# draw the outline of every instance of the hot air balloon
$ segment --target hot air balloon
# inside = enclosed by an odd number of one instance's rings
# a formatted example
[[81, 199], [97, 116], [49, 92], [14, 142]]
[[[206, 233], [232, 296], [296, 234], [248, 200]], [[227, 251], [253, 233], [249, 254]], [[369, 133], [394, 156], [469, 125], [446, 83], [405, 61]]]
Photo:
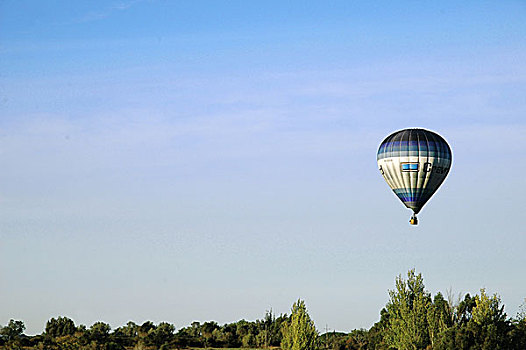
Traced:
[[444, 181], [450, 170], [452, 162], [452, 152], [447, 142], [437, 133], [425, 129], [413, 128], [397, 131], [386, 137], [380, 145], [377, 155], [379, 170], [389, 186], [407, 208], [414, 210], [410, 222], [413, 226], [418, 224], [417, 214]]

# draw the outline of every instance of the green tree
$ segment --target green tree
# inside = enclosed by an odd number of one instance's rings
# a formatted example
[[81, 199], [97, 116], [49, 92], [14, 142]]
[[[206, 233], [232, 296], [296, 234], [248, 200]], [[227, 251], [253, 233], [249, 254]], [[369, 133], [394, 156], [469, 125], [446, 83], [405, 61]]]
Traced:
[[47, 321], [45, 328], [45, 333], [53, 338], [58, 337], [69, 335], [73, 335], [77, 330], [73, 320], [72, 320], [67, 317], [58, 317], [57, 319], [53, 318]]
[[238, 339], [236, 331], [237, 331], [237, 323], [232, 323], [226, 324], [222, 326], [220, 330], [214, 330], [214, 337], [216, 340], [218, 346], [230, 348], [235, 347], [240, 347], [241, 345]]
[[89, 335], [89, 339], [99, 348], [103, 348], [106, 343], [107, 343], [109, 339], [109, 335], [111, 328], [109, 324], [100, 321], [93, 324], [90, 328], [88, 333]]
[[363, 329], [355, 329], [348, 334], [345, 340], [345, 343], [342, 343], [340, 339], [336, 338], [333, 340], [331, 349], [336, 350], [365, 350], [369, 348], [369, 335], [367, 330]]
[[273, 345], [279, 345], [281, 343], [277, 340], [282, 338], [281, 337], [280, 323], [281, 319], [276, 319], [275, 315], [273, 314], [272, 309], [266, 311], [264, 318], [256, 321], [256, 346], [260, 348], [267, 348]]
[[434, 343], [433, 349], [440, 350], [466, 350], [474, 348], [475, 344], [474, 334], [468, 328], [472, 318], [472, 312], [476, 304], [476, 298], [467, 293], [464, 298], [456, 305], [450, 305], [452, 321], [453, 325], [442, 332], [439, 338]]
[[512, 329], [509, 334], [510, 338], [510, 342], [513, 346], [512, 347], [513, 350], [526, 349], [526, 298], [523, 304], [519, 308], [516, 318], [512, 322]]
[[487, 295], [485, 289], [481, 289], [481, 294], [475, 297], [475, 306], [472, 311], [472, 321], [477, 324], [482, 325], [490, 323], [494, 323], [503, 322], [506, 320], [506, 315], [504, 311], [504, 305], [500, 305], [501, 301], [499, 296], [495, 294], [491, 297]]
[[454, 320], [456, 324], [467, 324], [471, 320], [472, 316], [472, 311], [476, 304], [476, 297], [471, 297], [469, 293], [467, 293], [462, 301], [457, 306], [454, 311]]
[[287, 350], [311, 350], [315, 349], [318, 336], [318, 333], [313, 322], [308, 313], [304, 301], [298, 298], [298, 301], [294, 303], [291, 312], [290, 321], [283, 323], [282, 330], [283, 336], [281, 344], [282, 349]]
[[126, 325], [115, 329], [111, 336], [111, 337], [115, 342], [124, 346], [131, 346], [135, 345], [136, 339], [138, 334], [138, 330], [139, 326], [135, 323], [130, 320]]
[[236, 334], [238, 339], [238, 343], [243, 347], [254, 347], [256, 339], [254, 335], [256, 331], [256, 327], [254, 323], [242, 319], [236, 323]]
[[152, 337], [153, 342], [158, 348], [165, 344], [170, 343], [173, 339], [174, 338], [175, 326], [172, 324], [165, 322], [161, 322], [155, 329], [153, 332]]
[[207, 348], [211, 345], [213, 345], [213, 334], [216, 329], [219, 329], [219, 325], [217, 323], [213, 321], [208, 321], [210, 322], [206, 322], [201, 325], [201, 333], [205, 343], [205, 348]]
[[453, 321], [451, 308], [447, 301], [443, 297], [440, 292], [433, 298], [433, 303], [429, 304], [427, 312], [427, 318], [429, 339], [432, 347], [434, 347], [436, 342], [441, 338], [446, 330], [453, 325]]
[[0, 329], [0, 335], [8, 342], [10, 342], [18, 339], [22, 336], [25, 329], [25, 326], [23, 321], [15, 320], [11, 319], [8, 324]]
[[500, 298], [496, 293], [492, 296], [488, 296], [483, 288], [481, 293], [475, 297], [475, 306], [472, 311], [472, 318], [468, 324], [469, 330], [474, 334], [475, 342], [482, 349], [509, 349], [508, 339], [509, 323], [504, 309], [504, 305], [501, 306], [501, 302]]
[[174, 343], [178, 348], [191, 347], [199, 347], [203, 346], [204, 342], [201, 336], [201, 329], [200, 331], [201, 326], [199, 322], [195, 321], [190, 326], [186, 327], [180, 329], [175, 336]]
[[380, 312], [380, 320], [373, 325], [369, 330], [367, 335], [368, 337], [368, 349], [381, 350], [385, 350], [389, 348], [385, 341], [386, 335], [387, 330], [389, 326], [389, 314], [386, 308], [383, 308]]
[[408, 271], [408, 277], [407, 281], [403, 279], [401, 275], [396, 278], [396, 289], [389, 291], [390, 300], [387, 305], [387, 310], [389, 314], [389, 326], [385, 335], [387, 344], [399, 350], [425, 349], [430, 343], [428, 329], [427, 315], [429, 306], [431, 303], [431, 298], [429, 293], [425, 291], [425, 287], [423, 282], [423, 278], [421, 274], [416, 275], [414, 269]]
[[256, 339], [253, 333], [249, 332], [249, 333], [242, 337], [242, 347], [245, 348], [251, 348], [255, 346]]
[[154, 336], [156, 328], [156, 327], [154, 323], [150, 321], [145, 321], [143, 324], [138, 327], [137, 332], [138, 336], [137, 337], [137, 347], [141, 349], [145, 346], [155, 345]]
[[196, 321], [195, 321], [191, 323], [190, 333], [192, 336], [197, 338], [201, 337], [201, 326], [200, 322]]
[[281, 330], [282, 330], [282, 325], [290, 320], [287, 314], [280, 314], [280, 316], [274, 319], [273, 326], [272, 325], [271, 331], [270, 346], [276, 347], [280, 346], [282, 339], [283, 334]]
[[508, 320], [498, 295], [488, 296], [483, 288], [480, 294], [473, 297], [467, 294], [464, 299], [458, 306], [454, 307], [454, 324], [448, 328], [442, 333], [433, 349], [440, 350], [489, 350], [504, 349], [511, 350], [526, 349], [526, 332], [523, 333], [518, 323], [512, 322]]

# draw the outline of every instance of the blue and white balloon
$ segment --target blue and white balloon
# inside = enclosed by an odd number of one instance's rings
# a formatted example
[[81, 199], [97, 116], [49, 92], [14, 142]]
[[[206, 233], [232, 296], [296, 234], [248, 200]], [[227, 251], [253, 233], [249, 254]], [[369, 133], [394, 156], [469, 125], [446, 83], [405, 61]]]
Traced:
[[416, 216], [422, 208], [444, 181], [450, 170], [452, 163], [452, 154], [451, 149], [447, 142], [438, 134], [428, 130], [415, 128], [397, 131], [388, 136], [380, 145], [377, 155], [377, 160], [380, 171], [388, 185], [399, 198], [405, 206], [413, 210], [414, 214], [411, 218], [410, 223], [416, 225], [418, 222]]

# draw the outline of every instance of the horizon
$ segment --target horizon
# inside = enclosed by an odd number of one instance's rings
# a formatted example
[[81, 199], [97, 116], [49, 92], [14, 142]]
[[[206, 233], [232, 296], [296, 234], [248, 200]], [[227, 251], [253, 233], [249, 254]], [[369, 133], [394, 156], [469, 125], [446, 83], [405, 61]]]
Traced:
[[[252, 322], [263, 321], [267, 314], [275, 317], [290, 316], [293, 307], [286, 312], [275, 313], [272, 308], [265, 310], [264, 315], [254, 319], [239, 318], [239, 319], [221, 323], [213, 319], [201, 320], [194, 320], [190, 323], [186, 325], [178, 325], [167, 322], [175, 327], [175, 333], [187, 328], [192, 327], [196, 322], [202, 325], [205, 323], [216, 323], [221, 327], [230, 324], [237, 323], [243, 321]], [[136, 322], [133, 320], [129, 320], [122, 324], [118, 325], [112, 325], [102, 320], [96, 320], [93, 324], [89, 325], [76, 322], [74, 319], [65, 315], [56, 315], [48, 319], [40, 333], [27, 334], [24, 330], [23, 334], [30, 336], [36, 336], [46, 333], [47, 322], [61, 317], [71, 319], [77, 328], [84, 326], [88, 329], [94, 324], [101, 322], [110, 325], [110, 332], [113, 332], [122, 327], [126, 326], [131, 322], [139, 326], [144, 323], [151, 322], [156, 325], [167, 321], [162, 320], [154, 322], [147, 318], [142, 322]], [[456, 307], [463, 299], [463, 297], [469, 296], [474, 297], [479, 295], [479, 292], [485, 292], [485, 288], [482, 288], [472, 295], [469, 292], [462, 294], [453, 295], [451, 290], [447, 290], [444, 294], [441, 290], [434, 294], [426, 290], [425, 291], [433, 299], [440, 293], [451, 306]], [[325, 334], [336, 333], [348, 334], [355, 330], [369, 330], [374, 324], [366, 328], [365, 327], [352, 329], [346, 332], [329, 328], [327, 323], [324, 327], [316, 327], [320, 336]], [[519, 314], [513, 315], [506, 314], [505, 305], [501, 304], [509, 321], [521, 316]], [[519, 306], [519, 311], [524, 309], [526, 306], [526, 297]], [[395, 277], [407, 280], [403, 273]], [[387, 307], [386, 303], [378, 313]], [[493, 294], [500, 298], [498, 292]], [[388, 291], [395, 291], [396, 287]], [[308, 312], [308, 304], [305, 302], [307, 309]], [[19, 322], [24, 320], [15, 320]], [[312, 321], [316, 324], [316, 320]], [[388, 300], [388, 303], [392, 300]], [[379, 321], [378, 319], [375, 323]]]

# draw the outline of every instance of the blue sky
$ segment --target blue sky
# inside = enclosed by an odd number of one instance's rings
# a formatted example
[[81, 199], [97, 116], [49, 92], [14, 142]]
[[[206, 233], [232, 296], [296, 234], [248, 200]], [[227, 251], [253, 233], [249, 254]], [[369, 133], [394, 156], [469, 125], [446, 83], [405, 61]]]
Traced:
[[[414, 268], [423, 274], [430, 292], [476, 293], [481, 287], [500, 294], [511, 317], [526, 296], [523, 212], [526, 133], [526, 5], [520, 1], [482, 2], [335, 2], [257, 1], [1, 1], [0, 6], [0, 218], [0, 325], [12, 318], [24, 320], [29, 334], [40, 333], [48, 318], [64, 315], [88, 326], [101, 319], [117, 327], [128, 321], [169, 321], [182, 328], [195, 320], [226, 322], [263, 317], [266, 309], [285, 314], [298, 296], [304, 299], [319, 329], [347, 330], [370, 327], [378, 318], [396, 276]], [[409, 213], [385, 184], [376, 167], [376, 148], [389, 132], [408, 127], [424, 127], [441, 133], [452, 146], [454, 163], [447, 181], [421, 213], [419, 227], [408, 226]]]

